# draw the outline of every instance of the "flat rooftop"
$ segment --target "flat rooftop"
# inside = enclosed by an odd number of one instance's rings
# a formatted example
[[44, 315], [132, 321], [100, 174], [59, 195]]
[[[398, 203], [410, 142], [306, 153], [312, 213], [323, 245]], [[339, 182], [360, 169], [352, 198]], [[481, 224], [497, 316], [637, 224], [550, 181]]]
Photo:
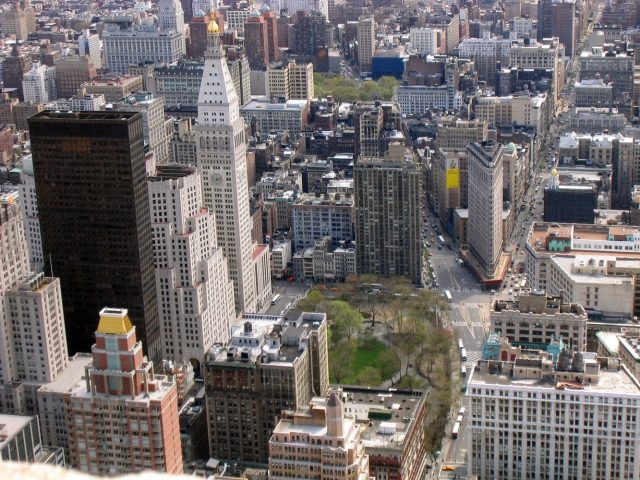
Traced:
[[92, 364], [93, 356], [87, 353], [79, 353], [70, 358], [68, 367], [57, 377], [55, 381], [49, 383], [43, 384], [39, 391], [44, 392], [58, 393], [62, 394], [71, 392], [80, 381], [84, 387], [85, 366]]
[[354, 416], [361, 426], [361, 438], [365, 443], [365, 447], [376, 447], [402, 450], [405, 438], [415, 424], [416, 418], [424, 404], [426, 394], [422, 391], [397, 390], [393, 389], [371, 389], [355, 387], [342, 387], [343, 391], [345, 410], [345, 416]]
[[32, 421], [35, 417], [31, 416], [11, 415], [0, 414], [0, 449], [4, 448], [11, 439], [12, 439]]
[[[610, 236], [620, 237], [627, 235], [632, 235], [639, 231], [639, 227], [631, 226], [615, 226], [595, 224], [563, 224], [543, 222], [535, 222], [530, 230], [527, 240], [527, 247], [535, 252], [554, 254], [563, 253], [573, 255], [581, 254], [591, 256], [604, 256], [640, 260], [640, 251], [617, 249], [594, 248], [589, 250], [575, 247], [574, 240], [591, 240], [603, 242], [609, 241], [613, 245], [618, 239], [610, 240]], [[621, 243], [628, 243], [627, 241]]]
[[[592, 393], [599, 394], [615, 394], [640, 395], [640, 384], [623, 365], [619, 370], [614, 370], [600, 369], [597, 383], [586, 383], [578, 389], [568, 389], [564, 391], [576, 395], [583, 395]], [[551, 379], [546, 380], [530, 379], [514, 379], [509, 376], [503, 374], [485, 373], [478, 373], [477, 368], [473, 370], [468, 383], [468, 387], [490, 385], [511, 386], [524, 389], [529, 388], [533, 388], [537, 390], [558, 391], [556, 387], [558, 382]]]
[[142, 115], [138, 112], [116, 111], [77, 111], [65, 112], [44, 110], [29, 118], [29, 122], [46, 122], [54, 120], [61, 121], [78, 121], [117, 122], [128, 121], [137, 116]]
[[620, 345], [633, 357], [636, 363], [640, 363], [640, 337], [632, 337], [624, 335], [618, 335], [617, 337]]

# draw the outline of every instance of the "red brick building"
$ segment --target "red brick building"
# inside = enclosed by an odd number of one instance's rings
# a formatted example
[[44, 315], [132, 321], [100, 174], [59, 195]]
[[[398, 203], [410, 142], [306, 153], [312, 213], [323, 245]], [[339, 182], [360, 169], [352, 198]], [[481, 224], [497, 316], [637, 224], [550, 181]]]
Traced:
[[155, 375], [153, 363], [143, 356], [142, 345], [137, 339], [126, 309], [104, 308], [100, 313], [100, 319], [96, 333], [96, 343], [92, 346], [93, 364], [85, 367], [85, 381], [76, 385], [66, 398], [66, 410], [68, 422], [68, 441], [71, 465], [85, 472], [101, 475], [122, 474], [150, 470], [178, 474], [183, 472], [178, 412], [177, 389], [174, 379], [163, 375]]

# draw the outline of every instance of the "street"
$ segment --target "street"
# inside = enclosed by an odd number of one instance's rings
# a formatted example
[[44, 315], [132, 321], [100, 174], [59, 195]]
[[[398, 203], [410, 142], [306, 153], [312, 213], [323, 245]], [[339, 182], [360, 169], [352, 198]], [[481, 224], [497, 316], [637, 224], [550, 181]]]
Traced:
[[270, 304], [264, 309], [262, 313], [270, 315], [283, 315], [286, 310], [294, 307], [299, 299], [303, 297], [310, 288], [302, 283], [272, 280], [272, 285], [273, 295], [280, 295], [280, 297], [275, 304]]

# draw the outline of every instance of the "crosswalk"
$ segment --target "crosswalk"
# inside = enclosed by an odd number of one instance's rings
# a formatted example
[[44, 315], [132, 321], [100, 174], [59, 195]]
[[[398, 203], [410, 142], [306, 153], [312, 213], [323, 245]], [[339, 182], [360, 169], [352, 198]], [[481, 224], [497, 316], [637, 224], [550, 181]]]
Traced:
[[482, 357], [482, 352], [480, 351], [468, 351], [467, 354], [467, 359], [464, 364], [468, 367], [470, 367], [476, 364]]

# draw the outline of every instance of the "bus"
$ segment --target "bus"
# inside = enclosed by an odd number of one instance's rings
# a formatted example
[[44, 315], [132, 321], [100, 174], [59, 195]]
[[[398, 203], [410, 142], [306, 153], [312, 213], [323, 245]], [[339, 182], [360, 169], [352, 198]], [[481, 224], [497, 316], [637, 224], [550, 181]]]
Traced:
[[526, 279], [523, 279], [520, 284], [520, 288], [523, 289], [525, 288], [526, 284]]
[[280, 294], [275, 294], [277, 295], [274, 295], [271, 301], [271, 304], [274, 305], [280, 300], [281, 296]]
[[467, 366], [463, 365], [461, 367], [461, 372], [460, 372], [462, 377], [466, 377], [466, 367]]
[[467, 356], [465, 347], [464, 349], [463, 347], [460, 351], [461, 360], [463, 361], [467, 361]]
[[460, 349], [464, 348], [463, 340], [460, 337], [458, 340], [458, 345]]
[[445, 290], [444, 293], [447, 300], [447, 301], [452, 302], [452, 296], [450, 291], [449, 290]]
[[452, 434], [452, 438], [457, 440], [459, 432], [461, 424], [459, 423], [461, 422], [456, 422], [453, 427]]

